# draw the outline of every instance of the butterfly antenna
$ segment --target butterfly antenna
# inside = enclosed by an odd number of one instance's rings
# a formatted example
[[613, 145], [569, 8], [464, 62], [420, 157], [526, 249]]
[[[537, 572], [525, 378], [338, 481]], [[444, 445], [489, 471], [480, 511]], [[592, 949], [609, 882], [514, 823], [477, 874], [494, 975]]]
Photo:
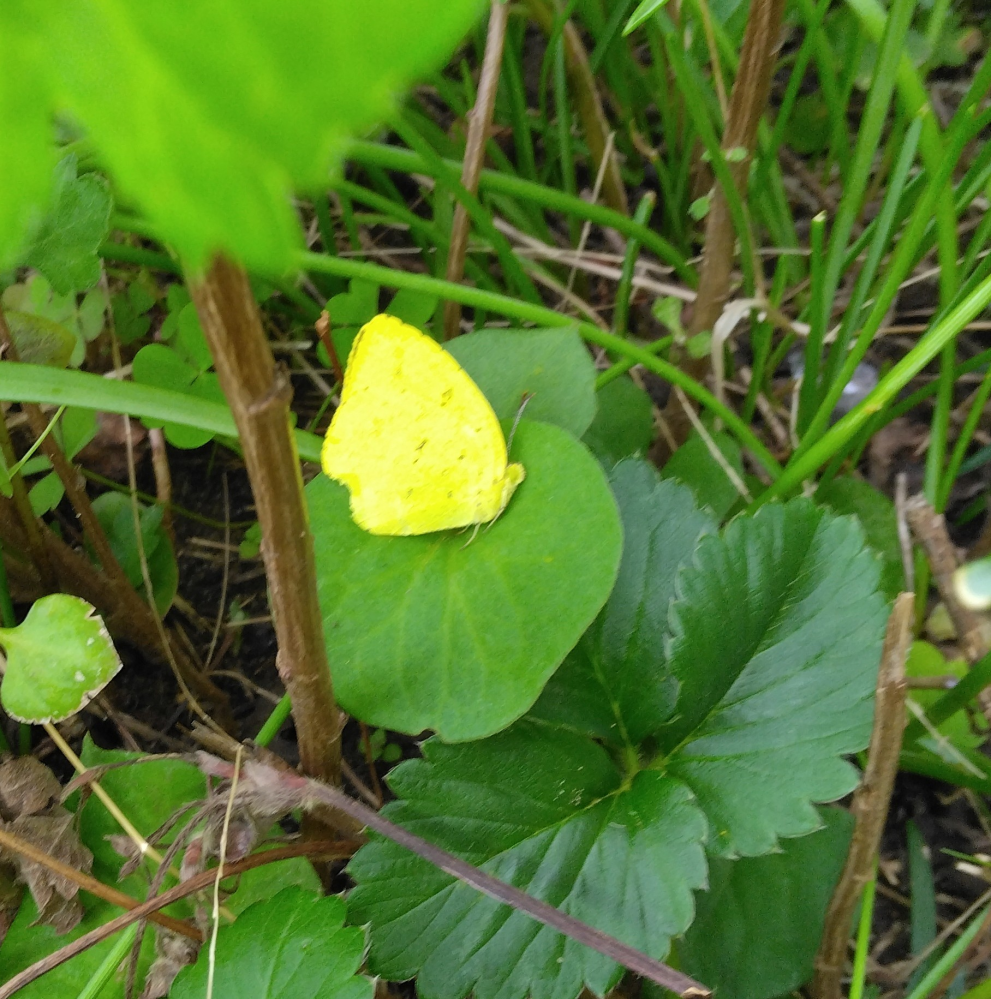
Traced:
[[507, 455], [510, 453], [514, 437], [526, 406], [533, 397], [533, 393], [525, 392], [522, 397], [521, 402], [514, 420], [507, 442]]

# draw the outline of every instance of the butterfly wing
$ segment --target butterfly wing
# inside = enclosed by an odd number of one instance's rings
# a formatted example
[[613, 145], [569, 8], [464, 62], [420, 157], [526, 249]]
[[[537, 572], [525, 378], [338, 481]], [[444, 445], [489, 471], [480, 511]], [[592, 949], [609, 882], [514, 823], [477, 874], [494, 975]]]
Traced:
[[349, 487], [352, 515], [360, 527], [374, 534], [393, 535], [419, 534], [483, 523], [498, 515], [523, 476], [522, 465], [507, 465], [506, 445], [501, 427], [487, 400], [459, 364], [430, 337], [393, 317], [382, 315], [371, 320], [359, 333], [352, 348], [340, 403], [326, 436], [321, 457], [325, 473]]

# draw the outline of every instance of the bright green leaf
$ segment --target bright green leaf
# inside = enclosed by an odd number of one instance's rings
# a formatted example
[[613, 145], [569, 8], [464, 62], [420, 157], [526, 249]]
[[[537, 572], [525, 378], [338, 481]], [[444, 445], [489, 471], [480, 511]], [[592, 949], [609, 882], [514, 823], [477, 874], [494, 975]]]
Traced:
[[[242, 913], [234, 924], [222, 926], [218, 934], [213, 995], [215, 999], [337, 999], [373, 999], [373, 981], [357, 974], [364, 955], [365, 940], [362, 929], [344, 926], [345, 905], [338, 896], [325, 897], [291, 886], [264, 902], [255, 904]], [[182, 970], [169, 993], [171, 999], [200, 999], [204, 995], [208, 973], [205, 947], [197, 963]]]
[[4, 708], [12, 718], [32, 724], [62, 720], [74, 714], [102, 690], [121, 668], [122, 664], [102, 620], [90, 604], [78, 597], [60, 593], [42, 597], [33, 604], [24, 621], [16, 627], [0, 629], [0, 641], [6, 653], [7, 663], [0, 693]]
[[336, 695], [344, 709], [367, 723], [412, 733], [431, 727], [450, 740], [477, 738], [506, 726], [529, 709], [549, 676], [583, 632], [608, 596], [618, 565], [621, 537], [615, 505], [599, 466], [581, 445], [557, 427], [522, 421], [514, 440], [513, 459], [523, 462], [528, 474], [501, 516], [474, 536], [466, 530], [409, 537], [377, 537], [362, 531], [351, 519], [346, 488], [319, 474], [306, 488], [315, 541], [319, 592]]
[[[410, 83], [443, 63], [481, 11], [479, 0], [379, 0], [363, 3], [299, 0], [291, 5], [272, 4], [267, 0], [219, 0], [177, 8], [166, 0], [81, 0], [69, 9], [48, 0], [35, 15], [36, 41], [47, 49], [46, 70], [55, 77], [60, 103], [83, 124], [116, 182], [194, 269], [203, 266], [211, 253], [226, 249], [255, 271], [278, 272], [287, 266], [301, 236], [290, 193], [326, 185], [351, 136], [386, 118], [395, 99]], [[10, 17], [0, 20], [1, 35]]]
[[51, 84], [47, 73], [49, 58], [44, 42], [36, 33], [34, 12], [29, 4], [5, 4], [0, 15], [0, 63], [5, 68], [0, 76], [0, 132], [4, 137], [4, 152], [0, 164], [0, 268], [6, 269], [19, 263], [31, 228], [37, 225], [50, 192], [53, 148], [50, 110], [52, 106]]
[[98, 249], [108, 236], [112, 201], [107, 181], [94, 174], [77, 177], [77, 158], [70, 154], [61, 160], [55, 170], [54, 190], [52, 207], [40, 223], [24, 256], [24, 262], [42, 272], [56, 292], [63, 294], [90, 289], [99, 279], [101, 271]]
[[594, 368], [590, 355], [576, 331], [561, 329], [484, 330], [457, 337], [445, 346], [482, 390], [500, 419], [512, 421], [516, 418], [524, 399], [530, 397], [523, 411], [528, 420], [556, 424], [580, 439], [595, 415]]
[[641, 2], [637, 7], [629, 18], [623, 30], [623, 36], [628, 35], [645, 22], [666, 4], [667, 0], [641, 0]]

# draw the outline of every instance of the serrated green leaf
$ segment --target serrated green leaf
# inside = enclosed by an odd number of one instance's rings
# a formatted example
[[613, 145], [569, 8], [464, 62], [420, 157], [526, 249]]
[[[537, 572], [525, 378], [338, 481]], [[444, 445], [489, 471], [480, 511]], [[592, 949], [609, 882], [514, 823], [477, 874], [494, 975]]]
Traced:
[[386, 0], [357, 4], [343, 1], [299, 0], [289, 7], [260, 0], [219, 0], [178, 10], [166, 0], [150, 0], [136, 5], [126, 0], [82, 0], [69, 10], [54, 1], [38, 5], [36, 36], [48, 50], [47, 71], [56, 77], [60, 103], [82, 122], [117, 182], [194, 270], [202, 266], [213, 251], [227, 250], [257, 272], [281, 272], [301, 238], [289, 192], [324, 185], [351, 136], [388, 116], [395, 94], [444, 61], [480, 12], [479, 0]]
[[703, 537], [692, 562], [679, 577], [679, 599], [672, 605], [673, 633], [667, 664], [681, 684], [675, 717], [657, 733], [669, 772], [690, 786], [710, 821], [710, 850], [722, 855], [758, 855], [774, 848], [777, 838], [801, 835], [816, 828], [819, 820], [811, 802], [834, 801], [854, 788], [858, 774], [841, 756], [865, 748], [869, 739], [875, 681], [887, 608], [878, 588], [878, 568], [873, 554], [864, 550], [863, 535], [853, 518], [834, 518], [804, 499], [762, 508], [756, 516], [736, 518], [721, 537]]
[[[662, 477], [676, 479], [691, 488], [699, 504], [710, 508], [718, 519], [722, 520], [730, 510], [740, 501], [741, 495], [722, 467], [713, 456], [704, 440], [695, 433], [674, 453], [661, 471]], [[738, 443], [726, 433], [718, 432], [710, 435], [729, 466], [743, 479], [743, 467], [741, 450]]]
[[626, 458], [645, 454], [654, 437], [652, 402], [648, 395], [627, 377], [620, 377], [608, 383], [596, 391], [597, 412], [582, 439], [602, 463], [608, 467]]
[[[448, 747], [433, 740], [424, 747], [425, 759], [401, 765], [390, 780], [399, 800], [388, 809], [398, 823], [660, 959], [691, 915], [678, 901], [703, 882], [704, 871], [693, 863], [704, 841], [718, 855], [758, 854], [821, 825], [812, 802], [830, 800], [852, 789], [856, 773], [840, 757], [866, 744], [886, 605], [876, 589], [877, 567], [854, 520], [834, 517], [804, 500], [762, 509], [756, 517], [738, 517], [720, 537], [683, 486], [663, 480], [641, 462], [624, 462], [614, 470], [613, 483], [628, 535], [615, 592], [581, 645], [549, 684], [528, 719], [482, 742]], [[391, 844], [375, 841], [352, 861], [354, 918], [372, 923], [372, 967], [393, 978], [418, 977], [417, 990], [428, 999], [459, 999], [473, 991], [480, 997], [573, 999], [584, 985], [601, 995], [615, 981], [616, 969], [461, 886]], [[576, 887], [591, 855], [603, 880], [594, 890]], [[657, 872], [647, 888], [641, 880], [653, 864]], [[664, 884], [664, 897], [649, 895], [657, 881]]]
[[62, 159], [55, 169], [52, 206], [40, 223], [24, 256], [24, 262], [42, 272], [56, 292], [66, 294], [89, 289], [98, 281], [101, 273], [98, 249], [109, 233], [109, 221], [113, 205], [108, 184], [102, 177], [92, 174], [77, 177], [77, 159], [71, 154]]
[[739, 999], [771, 999], [791, 993], [811, 978], [813, 963], [821, 938], [826, 909], [847, 853], [853, 825], [852, 815], [840, 808], [821, 808], [824, 827], [811, 835], [783, 841], [780, 853], [731, 861], [718, 859], [711, 862], [709, 889], [696, 895], [697, 916], [677, 948], [683, 969], [719, 994]]
[[24, 621], [16, 627], [0, 628], [0, 641], [6, 653], [7, 662], [0, 693], [4, 708], [11, 717], [30, 724], [64, 720], [74, 714], [100, 692], [121, 668], [122, 664], [102, 620], [90, 604], [78, 597], [60, 593], [42, 597], [33, 604]]
[[[218, 935], [213, 996], [217, 999], [295, 999], [371, 999], [374, 989], [372, 981], [357, 974], [364, 955], [364, 933], [359, 928], [343, 926], [345, 911], [344, 901], [335, 896], [326, 897], [289, 886], [269, 900], [249, 907], [234, 924], [221, 927]], [[202, 999], [208, 974], [205, 950], [196, 964], [183, 969], [170, 990], [170, 999]]]
[[500, 420], [515, 420], [525, 399], [529, 397], [524, 410], [527, 420], [556, 424], [579, 438], [585, 433], [595, 413], [594, 368], [590, 355], [576, 331], [560, 329], [530, 330], [483, 330], [458, 337], [446, 344], [446, 348], [469, 374], [489, 401]]
[[523, 462], [528, 474], [499, 519], [477, 532], [442, 532], [412, 537], [377, 537], [363, 531], [351, 520], [347, 490], [321, 474], [307, 485], [307, 495], [316, 551], [319, 593], [336, 696], [348, 712], [371, 724], [412, 733], [431, 727], [452, 741], [482, 737], [508, 725], [530, 707], [546, 681], [601, 607], [612, 586], [619, 560], [621, 536], [615, 504], [599, 466], [579, 443], [555, 426], [522, 421], [514, 441], [513, 458]]
[[718, 526], [709, 514], [698, 509], [688, 488], [672, 481], [661, 481], [655, 469], [643, 461], [629, 459], [618, 464], [610, 474], [610, 482], [620, 510], [624, 535], [623, 554], [616, 583], [604, 608], [560, 670], [549, 681], [530, 715], [593, 735], [612, 744], [633, 747], [670, 718], [678, 693], [678, 681], [665, 667], [662, 650], [669, 627], [669, 610], [679, 570], [691, 557], [702, 535], [715, 531]]
[[[601, 746], [581, 736], [525, 722], [481, 742], [451, 748], [434, 739], [424, 745], [424, 759], [400, 764], [389, 777], [400, 800], [384, 810], [391, 819], [561, 909], [652, 954], [666, 955], [671, 937], [688, 927], [693, 910], [691, 891], [705, 882], [704, 819], [685, 790], [658, 773], [641, 772], [627, 784]], [[457, 999], [472, 992], [478, 998], [572, 999], [585, 984], [600, 996], [616, 983], [621, 970], [610, 960], [459, 883], [391, 842], [376, 840], [360, 851], [348, 869], [359, 884], [348, 899], [351, 920], [372, 925], [371, 970], [395, 981], [418, 975], [417, 990], [426, 999]]]

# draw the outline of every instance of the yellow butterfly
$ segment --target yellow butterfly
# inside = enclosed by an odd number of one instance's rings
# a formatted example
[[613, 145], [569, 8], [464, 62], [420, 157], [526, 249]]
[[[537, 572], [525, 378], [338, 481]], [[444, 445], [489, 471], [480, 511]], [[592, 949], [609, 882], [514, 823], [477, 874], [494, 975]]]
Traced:
[[522, 464], [508, 463], [507, 448], [499, 421], [485, 397], [455, 359], [430, 337], [392, 316], [379, 314], [358, 332], [350, 353], [339, 406], [328, 429], [322, 449], [323, 472], [349, 488], [352, 517], [361, 528], [375, 535], [413, 535], [486, 523], [499, 515], [526, 474]]

